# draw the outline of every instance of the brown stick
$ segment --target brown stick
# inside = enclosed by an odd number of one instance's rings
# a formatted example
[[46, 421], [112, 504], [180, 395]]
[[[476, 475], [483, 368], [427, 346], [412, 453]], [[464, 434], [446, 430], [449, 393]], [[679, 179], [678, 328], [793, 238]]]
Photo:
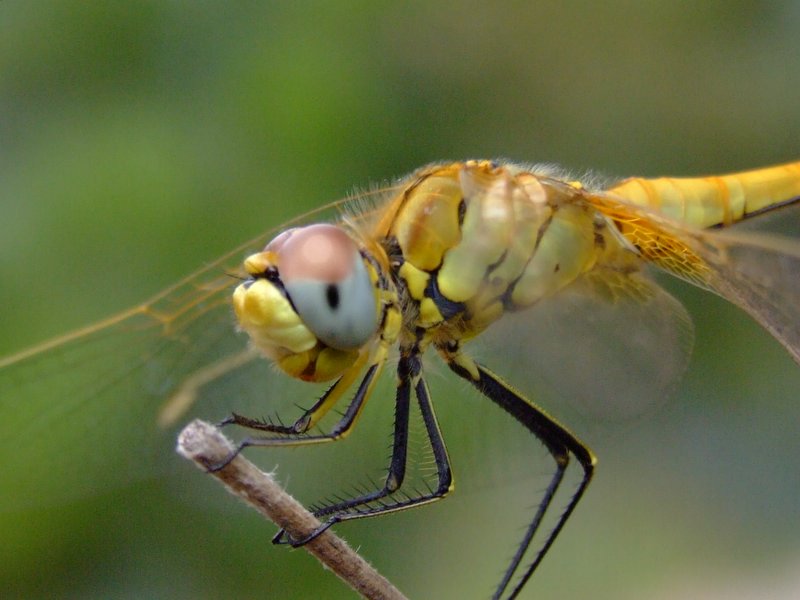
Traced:
[[[277, 484], [270, 474], [264, 473], [242, 455], [238, 456], [220, 471], [210, 473], [222, 482], [227, 489], [285, 530], [292, 538], [301, 539], [320, 525], [320, 521]], [[329, 529], [302, 547], [309, 552], [364, 597], [372, 599], [405, 600], [405, 596]], [[220, 463], [234, 451], [233, 445], [217, 428], [203, 421], [195, 420], [186, 426], [178, 437], [178, 453], [194, 462], [202, 470], [208, 472], [208, 467]]]

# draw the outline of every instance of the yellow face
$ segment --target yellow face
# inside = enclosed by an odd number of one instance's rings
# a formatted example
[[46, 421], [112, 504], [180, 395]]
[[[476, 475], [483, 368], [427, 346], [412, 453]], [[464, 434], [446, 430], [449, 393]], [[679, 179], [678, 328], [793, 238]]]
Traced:
[[290, 376], [309, 381], [326, 381], [338, 376], [355, 362], [361, 349], [374, 337], [378, 326], [378, 294], [357, 245], [343, 229], [332, 225], [318, 224], [286, 231], [269, 243], [262, 252], [252, 255], [245, 260], [245, 268], [251, 277], [236, 288], [233, 297], [234, 310], [240, 327], [249, 334], [253, 344]]

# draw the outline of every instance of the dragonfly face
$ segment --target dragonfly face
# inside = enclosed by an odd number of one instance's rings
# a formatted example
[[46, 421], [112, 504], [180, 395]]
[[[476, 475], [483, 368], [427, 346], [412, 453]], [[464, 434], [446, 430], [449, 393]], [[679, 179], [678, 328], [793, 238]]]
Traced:
[[[604, 370], [591, 366], [625, 355], [624, 364], [656, 391], [680, 373], [689, 349], [688, 320], [681, 306], [642, 272], [649, 264], [725, 297], [757, 319], [800, 363], [800, 246], [792, 242], [713, 231], [800, 197], [800, 163], [712, 179], [629, 180], [605, 190], [594, 190], [551, 172], [483, 161], [428, 166], [391, 187], [375, 193], [370, 209], [361, 202], [345, 207], [339, 224], [289, 228], [266, 244], [263, 238], [249, 244], [240, 283], [231, 297], [229, 281], [219, 273], [242, 253], [238, 250], [144, 304], [97, 325], [0, 361], [0, 411], [20, 428], [0, 449], [12, 465], [19, 453], [35, 453], [43, 431], [72, 435], [68, 414], [83, 410], [119, 423], [125, 449], [145, 449], [152, 457], [132, 462], [145, 471], [160, 461], [154, 442], [157, 406], [163, 422], [176, 422], [192, 403], [212, 402], [226, 384], [257, 381], [242, 374], [258, 361], [244, 336], [236, 337], [232, 313], [251, 346], [291, 377], [310, 382], [332, 381], [324, 395], [289, 425], [234, 415], [227, 422], [261, 432], [241, 447], [303, 444], [340, 439], [352, 430], [392, 352], [397, 352], [394, 439], [386, 480], [374, 490], [316, 508], [326, 527], [338, 522], [395, 511], [441, 498], [453, 487], [450, 463], [425, 379], [422, 356], [429, 349], [436, 351], [453, 371], [539, 439], [552, 457], [553, 474], [518, 550], [495, 595], [517, 595], [573, 511], [592, 477], [596, 458], [575, 435], [470, 356], [467, 342], [497, 327], [512, 312], [532, 323], [550, 307], [561, 307], [565, 327], [576, 326], [577, 336], [615, 337], [609, 351], [580, 355], [575, 381], [585, 375], [599, 391]], [[436, 481], [424, 492], [405, 492], [409, 411], [416, 402], [434, 459]], [[106, 483], [125, 476], [122, 455], [109, 454], [109, 469], [94, 473], [80, 460], [65, 457], [66, 468], [75, 462], [71, 492], [88, 493], [101, 473]], [[581, 467], [580, 484], [549, 532], [538, 531], [572, 458]], [[317, 433], [314, 426], [341, 401], [347, 405], [333, 428]], [[553, 370], [574, 357], [558, 354], [566, 336], [554, 333], [555, 347], [541, 361], [552, 360]], [[262, 399], [271, 391], [238, 384], [236, 398]], [[131, 428], [133, 410], [151, 415], [147, 426]], [[46, 481], [33, 479], [28, 493], [36, 496]], [[50, 401], [54, 393], [65, 399], [56, 412]], [[625, 377], [613, 376], [608, 397]], [[45, 493], [57, 501], [61, 489]]]
[[375, 272], [362, 257], [354, 241], [339, 227], [321, 224], [286, 231], [268, 244], [262, 252], [249, 256], [244, 267], [251, 277], [236, 288], [233, 297], [233, 305], [240, 327], [247, 332], [255, 345], [289, 375], [308, 381], [327, 381], [338, 376], [355, 362], [360, 348], [373, 337], [378, 326], [379, 294]]

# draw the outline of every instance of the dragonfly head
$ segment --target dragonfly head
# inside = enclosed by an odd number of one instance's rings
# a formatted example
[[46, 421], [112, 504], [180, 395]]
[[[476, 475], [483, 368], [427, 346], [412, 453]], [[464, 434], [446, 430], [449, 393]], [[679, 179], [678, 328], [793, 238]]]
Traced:
[[287, 230], [276, 237], [260, 252], [249, 256], [243, 264], [250, 277], [236, 288], [233, 297], [234, 310], [241, 328], [249, 334], [253, 344], [291, 376], [310, 381], [325, 381], [338, 376], [355, 362], [362, 347], [373, 338], [378, 326], [378, 295], [373, 276], [355, 241], [341, 227], [325, 224], [317, 224]]

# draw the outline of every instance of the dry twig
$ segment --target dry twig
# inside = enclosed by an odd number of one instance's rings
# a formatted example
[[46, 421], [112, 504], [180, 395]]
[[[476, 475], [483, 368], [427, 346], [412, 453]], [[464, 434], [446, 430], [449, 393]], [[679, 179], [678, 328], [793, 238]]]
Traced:
[[[221, 470], [211, 473], [224, 484], [226, 488], [286, 531], [292, 538], [301, 539], [320, 525], [320, 521], [277, 484], [271, 475], [263, 472], [247, 459], [240, 455]], [[302, 547], [335, 573], [362, 596], [373, 599], [402, 600], [406, 597], [332, 531], [328, 530]], [[231, 443], [216, 427], [196, 419], [185, 427], [178, 437], [178, 452], [206, 472], [210, 466], [221, 463], [235, 449]]]

